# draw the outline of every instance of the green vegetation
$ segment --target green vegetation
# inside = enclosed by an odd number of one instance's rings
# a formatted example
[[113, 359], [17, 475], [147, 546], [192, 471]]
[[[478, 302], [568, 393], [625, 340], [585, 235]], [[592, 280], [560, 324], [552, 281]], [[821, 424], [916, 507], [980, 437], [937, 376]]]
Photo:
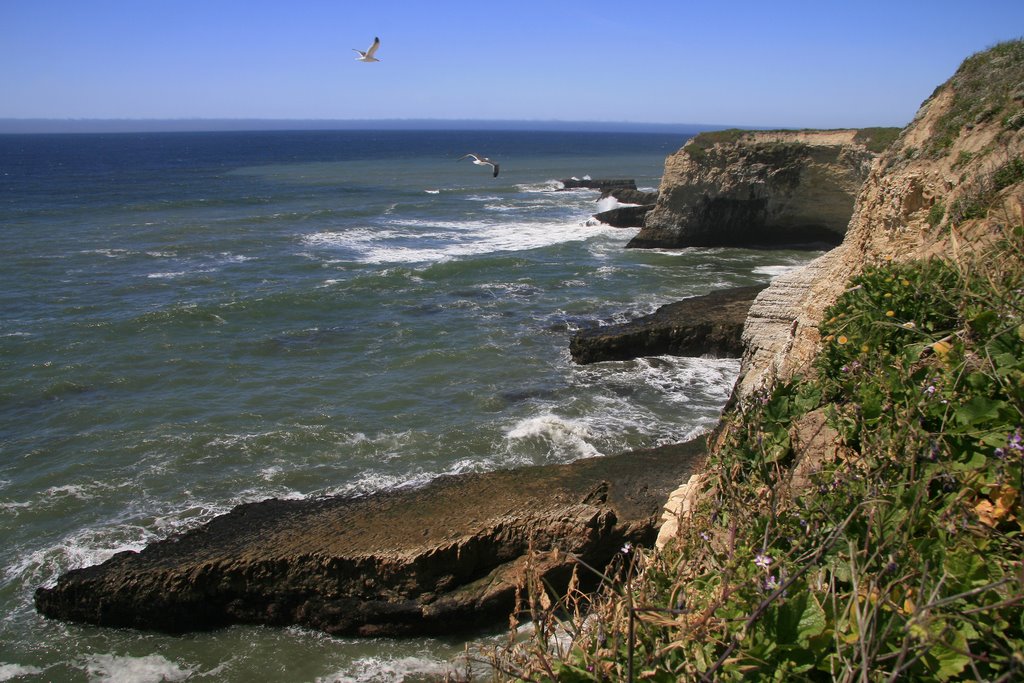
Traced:
[[[539, 586], [530, 599], [538, 634], [528, 648], [514, 649], [500, 666], [524, 680], [592, 681], [761, 680], [829, 681], [834, 680], [1020, 680], [1024, 675], [1024, 479], [1024, 228], [1017, 228], [988, 252], [959, 262], [932, 261], [868, 268], [827, 313], [821, 328], [824, 346], [812, 377], [787, 382], [760, 393], [728, 415], [692, 518], [666, 550], [647, 556], [635, 548], [622, 555], [622, 571], [605, 576], [605, 592], [593, 600], [573, 591], [561, 604], [553, 604]], [[817, 448], [793, 448], [822, 426], [829, 437]]]
[[926, 152], [932, 158], [945, 155], [963, 129], [996, 120], [1006, 129], [1016, 129], [1024, 124], [1024, 93], [1021, 89], [1024, 82], [1024, 39], [1006, 42], [968, 58], [961, 66], [951, 80], [953, 85], [953, 105], [950, 110], [938, 123]]
[[1007, 187], [1024, 181], [1024, 157], [1018, 156], [1006, 161], [989, 174], [977, 177], [968, 185], [968, 189], [950, 206], [949, 216], [950, 222], [954, 225], [966, 220], [986, 217], [992, 209], [998, 193]]
[[725, 129], [727, 130], [702, 132], [690, 140], [684, 149], [690, 157], [696, 161], [703, 159], [706, 154], [707, 149], [717, 144], [732, 144], [751, 131], [736, 129]]
[[890, 127], [872, 127], [859, 129], [854, 136], [854, 140], [859, 143], [864, 145], [868, 150], [874, 153], [880, 153], [888, 149], [898, 137], [903, 129]]

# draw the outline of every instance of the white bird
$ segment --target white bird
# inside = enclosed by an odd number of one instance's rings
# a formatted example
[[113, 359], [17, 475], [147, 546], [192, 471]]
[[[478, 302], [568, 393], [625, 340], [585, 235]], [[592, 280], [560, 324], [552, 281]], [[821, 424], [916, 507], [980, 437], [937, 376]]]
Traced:
[[457, 159], [460, 160], [471, 157], [473, 159], [473, 163], [477, 165], [490, 165], [493, 169], [493, 177], [497, 177], [499, 173], [499, 165], [488, 158], [479, 155], [475, 153], [469, 153]]
[[371, 46], [365, 51], [360, 50], [353, 48], [359, 55], [356, 59], [357, 61], [368, 62], [377, 62], [381, 61], [374, 56], [380, 45], [380, 38], [376, 36]]

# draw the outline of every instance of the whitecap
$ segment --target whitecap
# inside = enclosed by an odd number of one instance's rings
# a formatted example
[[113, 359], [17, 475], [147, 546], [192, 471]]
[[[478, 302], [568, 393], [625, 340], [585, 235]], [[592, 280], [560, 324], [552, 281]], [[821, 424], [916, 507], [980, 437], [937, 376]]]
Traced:
[[83, 666], [92, 681], [107, 683], [158, 683], [184, 681], [197, 671], [192, 667], [184, 667], [160, 655], [155, 654], [137, 657], [108, 654], [98, 654], [86, 657]]
[[804, 266], [801, 264], [797, 265], [776, 265], [755, 267], [752, 272], [759, 275], [765, 275], [769, 276], [773, 279], [777, 277], [794, 271], [799, 269]]
[[437, 195], [435, 194], [440, 194], [440, 190], [436, 189], [427, 189], [423, 191], [428, 194], [432, 194]]
[[595, 457], [602, 454], [589, 442], [595, 437], [585, 421], [564, 418], [551, 413], [523, 419], [506, 432], [505, 438], [509, 442], [529, 442], [546, 448], [549, 453], [570, 453], [580, 457]]
[[369, 657], [361, 658], [331, 675], [315, 679], [317, 683], [399, 683], [411, 677], [428, 677], [439, 680], [453, 673], [453, 667], [449, 662], [415, 656], [405, 657]]
[[0, 682], [3, 682], [26, 676], [35, 676], [43, 673], [43, 669], [33, 666], [5, 663], [0, 663]]

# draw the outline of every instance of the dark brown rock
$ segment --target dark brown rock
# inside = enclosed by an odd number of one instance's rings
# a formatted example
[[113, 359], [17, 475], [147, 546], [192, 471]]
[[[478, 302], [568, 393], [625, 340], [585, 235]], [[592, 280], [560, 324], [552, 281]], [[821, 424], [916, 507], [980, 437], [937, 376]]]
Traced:
[[626, 360], [643, 356], [663, 355], [740, 357], [743, 350], [741, 336], [746, 315], [755, 297], [767, 285], [758, 285], [713, 292], [707, 295], [687, 299], [660, 307], [655, 313], [621, 324], [597, 327], [579, 331], [570, 342], [570, 352], [576, 363], [585, 364], [608, 360]]
[[330, 633], [370, 636], [452, 632], [502, 620], [513, 610], [516, 589], [523, 586], [527, 551], [534, 548], [533, 563], [552, 585], [566, 584], [577, 557], [593, 567], [602, 567], [627, 543], [652, 543], [662, 507], [671, 488], [697, 467], [705, 445], [700, 441], [553, 466], [439, 478], [421, 489], [393, 491], [355, 499], [273, 500], [243, 505], [191, 532], [151, 544], [140, 552], [121, 552], [102, 564], [65, 573], [53, 587], [38, 588], [35, 597], [37, 611], [50, 617], [105, 626], [143, 628], [175, 633], [216, 628], [230, 624], [301, 625]]
[[637, 228], [643, 226], [644, 218], [654, 207], [654, 204], [640, 206], [623, 206], [594, 214], [593, 218], [603, 223], [611, 226], [621, 228]]
[[658, 192], [650, 192], [622, 187], [615, 187], [602, 191], [599, 200], [610, 196], [622, 203], [626, 204], [647, 205], [656, 203], [658, 198]]

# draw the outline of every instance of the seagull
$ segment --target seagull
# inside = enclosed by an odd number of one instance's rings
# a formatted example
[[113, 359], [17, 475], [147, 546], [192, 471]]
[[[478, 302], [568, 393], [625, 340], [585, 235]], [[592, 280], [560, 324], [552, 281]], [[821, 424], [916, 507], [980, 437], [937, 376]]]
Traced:
[[481, 156], [475, 153], [469, 153], [457, 159], [460, 160], [470, 157], [472, 157], [474, 165], [489, 165], [493, 167], [493, 177], [497, 177], [499, 172], [499, 165], [486, 157]]
[[373, 56], [380, 45], [380, 38], [376, 36], [371, 46], [365, 51], [360, 50], [353, 48], [360, 56], [354, 59], [358, 61], [367, 62], [378, 62], [380, 61]]

